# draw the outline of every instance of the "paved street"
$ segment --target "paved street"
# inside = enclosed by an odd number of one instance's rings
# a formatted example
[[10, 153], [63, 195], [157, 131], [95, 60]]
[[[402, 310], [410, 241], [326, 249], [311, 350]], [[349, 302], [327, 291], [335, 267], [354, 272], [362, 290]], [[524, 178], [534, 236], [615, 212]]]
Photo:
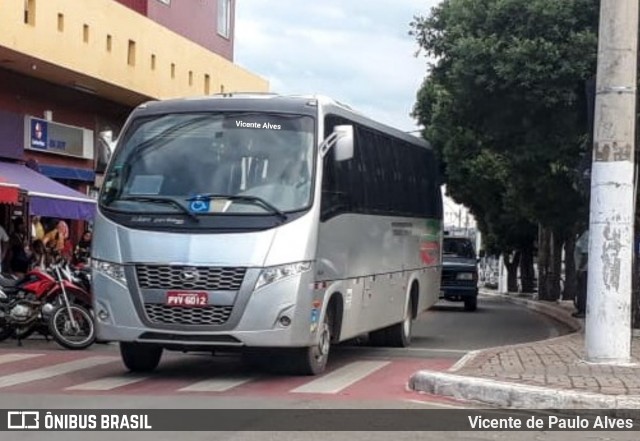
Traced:
[[[124, 372], [115, 345], [96, 345], [89, 350], [80, 352], [67, 351], [41, 339], [29, 339], [20, 349], [13, 341], [0, 344], [0, 406], [6, 408], [148, 409], [157, 408], [195, 409], [263, 409], [276, 408], [299, 409], [366, 409], [395, 408], [410, 409], [473, 408], [477, 406], [407, 391], [406, 384], [410, 375], [420, 369], [444, 372], [471, 350], [558, 336], [566, 332], [566, 327], [546, 317], [499, 299], [483, 298], [476, 313], [463, 312], [459, 304], [441, 303], [416, 321], [414, 346], [406, 349], [371, 348], [364, 342], [355, 342], [335, 348], [328, 372], [320, 377], [294, 377], [249, 370], [236, 355], [190, 355], [167, 353], [158, 371], [150, 375], [135, 376]], [[250, 440], [256, 439], [300, 440], [372, 440], [393, 438], [398, 440], [431, 439], [478, 440], [500, 440], [514, 437], [510, 432], [469, 431], [420, 433], [404, 432], [279, 432], [233, 432], [180, 434], [186, 440]], [[519, 432], [518, 437], [524, 440], [628, 440], [634, 433], [578, 432]], [[175, 433], [124, 433], [121, 439], [152, 440], [175, 440]], [[46, 435], [50, 441], [83, 439], [87, 434], [51, 432]], [[7, 433], [7, 440], [41, 440], [40, 433]], [[113, 433], [91, 433], [91, 440], [112, 439]]]
[[450, 358], [420, 359], [391, 358], [380, 356], [356, 356], [341, 351], [335, 358], [328, 373], [320, 377], [300, 377], [275, 375], [249, 369], [244, 366], [238, 356], [185, 355], [168, 353], [158, 371], [148, 375], [132, 375], [124, 372], [117, 352], [114, 347], [111, 351], [95, 351], [80, 353], [57, 351], [4, 351], [0, 356], [0, 387], [6, 393], [55, 393], [89, 395], [117, 394], [122, 395], [203, 395], [245, 397], [260, 397], [264, 399], [285, 398], [299, 402], [310, 396], [316, 399], [344, 399], [365, 400], [376, 399], [397, 400], [408, 399], [413, 395], [403, 389], [403, 385], [411, 374], [420, 369], [444, 370], [450, 367], [455, 360]]
[[[411, 374], [419, 370], [445, 371], [470, 350], [502, 344], [544, 339], [566, 332], [566, 328], [551, 320], [524, 308], [494, 299], [483, 299], [476, 313], [463, 312], [460, 305], [445, 303], [424, 314], [416, 323], [414, 344], [406, 350], [368, 347], [365, 341], [356, 341], [334, 348], [327, 374], [317, 377], [294, 377], [253, 370], [244, 365], [237, 354], [186, 354], [166, 352], [158, 370], [149, 375], [133, 375], [126, 372], [121, 363], [116, 345], [94, 345], [90, 350], [78, 352], [62, 350], [55, 343], [33, 338], [26, 341], [18, 348], [14, 340], [0, 344], [0, 405], [33, 404], [33, 395], [63, 396], [54, 402], [60, 406], [91, 405], [92, 399], [99, 397], [99, 407], [103, 407], [107, 396], [127, 396], [129, 400], [139, 400], [140, 405], [155, 405], [157, 396], [171, 397], [171, 406], [178, 405], [184, 400], [196, 406], [199, 398], [205, 399], [206, 406], [218, 405], [223, 408], [228, 399], [248, 399], [252, 406], [269, 407], [278, 401], [292, 407], [307, 406], [309, 402], [325, 401], [327, 406], [343, 406], [347, 401], [379, 406], [417, 404], [428, 402], [450, 405], [454, 402], [417, 394], [406, 389], [406, 383]], [[119, 407], [125, 403], [115, 400], [112, 405]]]

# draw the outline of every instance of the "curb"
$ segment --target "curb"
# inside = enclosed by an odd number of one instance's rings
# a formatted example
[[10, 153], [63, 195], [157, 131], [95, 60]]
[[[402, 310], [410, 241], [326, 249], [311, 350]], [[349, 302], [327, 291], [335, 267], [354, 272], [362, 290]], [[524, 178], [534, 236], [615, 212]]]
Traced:
[[[590, 409], [594, 408], [614, 410], [640, 408], [640, 395], [609, 395], [592, 392], [580, 392], [492, 380], [483, 378], [463, 376], [452, 373], [460, 369], [471, 360], [482, 353], [497, 348], [489, 348], [470, 352], [453, 366], [448, 373], [423, 370], [415, 373], [409, 378], [408, 388], [418, 392], [450, 397], [460, 400], [477, 402], [503, 408], [538, 409]], [[561, 308], [557, 302], [543, 302], [480, 290], [480, 294], [501, 299], [524, 306], [539, 313], [546, 315], [569, 326], [575, 333], [584, 330], [583, 322], [573, 317], [569, 311]], [[549, 340], [567, 338], [566, 334]], [[505, 347], [525, 345], [529, 343], [503, 346]]]
[[625, 409], [635, 409], [640, 408], [640, 395], [607, 395], [603, 394], [546, 388], [542, 387], [509, 383], [492, 380], [431, 371], [419, 371], [410, 378], [409, 389], [419, 392], [451, 397], [460, 400], [475, 401], [503, 408], [536, 409], [597, 409], [620, 410], [623, 414]]
[[570, 312], [559, 307], [557, 301], [549, 301], [549, 302], [516, 297], [512, 295], [508, 295], [489, 292], [485, 290], [480, 290], [480, 294], [490, 297], [499, 298], [515, 304], [521, 305], [540, 313], [548, 316], [569, 326], [574, 332], [582, 331], [584, 328], [584, 322], [572, 316]]

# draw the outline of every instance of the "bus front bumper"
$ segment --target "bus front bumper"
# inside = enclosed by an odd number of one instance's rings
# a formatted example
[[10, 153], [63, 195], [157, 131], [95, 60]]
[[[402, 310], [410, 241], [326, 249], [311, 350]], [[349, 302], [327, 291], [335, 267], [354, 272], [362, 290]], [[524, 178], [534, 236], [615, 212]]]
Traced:
[[99, 273], [94, 273], [93, 279], [94, 305], [97, 337], [99, 341], [150, 343], [167, 346], [185, 347], [189, 346], [208, 347], [304, 347], [316, 344], [318, 336], [319, 313], [311, 309], [314, 300], [311, 279], [311, 272], [304, 273], [275, 282], [254, 292], [247, 292], [248, 299], [243, 306], [233, 306], [243, 310], [233, 311], [240, 316], [234, 323], [217, 326], [190, 326], [167, 324], [152, 324], [141, 318], [143, 314], [133, 301], [134, 294], [125, 286]]

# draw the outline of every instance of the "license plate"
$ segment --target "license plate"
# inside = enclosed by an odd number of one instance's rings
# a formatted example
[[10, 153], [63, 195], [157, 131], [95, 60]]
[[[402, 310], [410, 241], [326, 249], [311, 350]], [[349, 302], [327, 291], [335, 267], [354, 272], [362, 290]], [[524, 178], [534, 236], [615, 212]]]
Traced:
[[195, 307], [206, 306], [208, 303], [208, 294], [205, 292], [195, 292], [173, 291], [168, 291], [166, 298], [166, 305], [169, 306]]

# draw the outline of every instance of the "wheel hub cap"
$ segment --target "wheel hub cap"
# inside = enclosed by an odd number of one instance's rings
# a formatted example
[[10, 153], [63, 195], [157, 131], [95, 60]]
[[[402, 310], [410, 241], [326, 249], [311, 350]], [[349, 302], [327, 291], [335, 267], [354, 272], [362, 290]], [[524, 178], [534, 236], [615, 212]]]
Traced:
[[316, 358], [319, 360], [327, 356], [329, 352], [330, 342], [330, 338], [329, 327], [325, 324], [322, 329], [319, 342], [318, 342]]

